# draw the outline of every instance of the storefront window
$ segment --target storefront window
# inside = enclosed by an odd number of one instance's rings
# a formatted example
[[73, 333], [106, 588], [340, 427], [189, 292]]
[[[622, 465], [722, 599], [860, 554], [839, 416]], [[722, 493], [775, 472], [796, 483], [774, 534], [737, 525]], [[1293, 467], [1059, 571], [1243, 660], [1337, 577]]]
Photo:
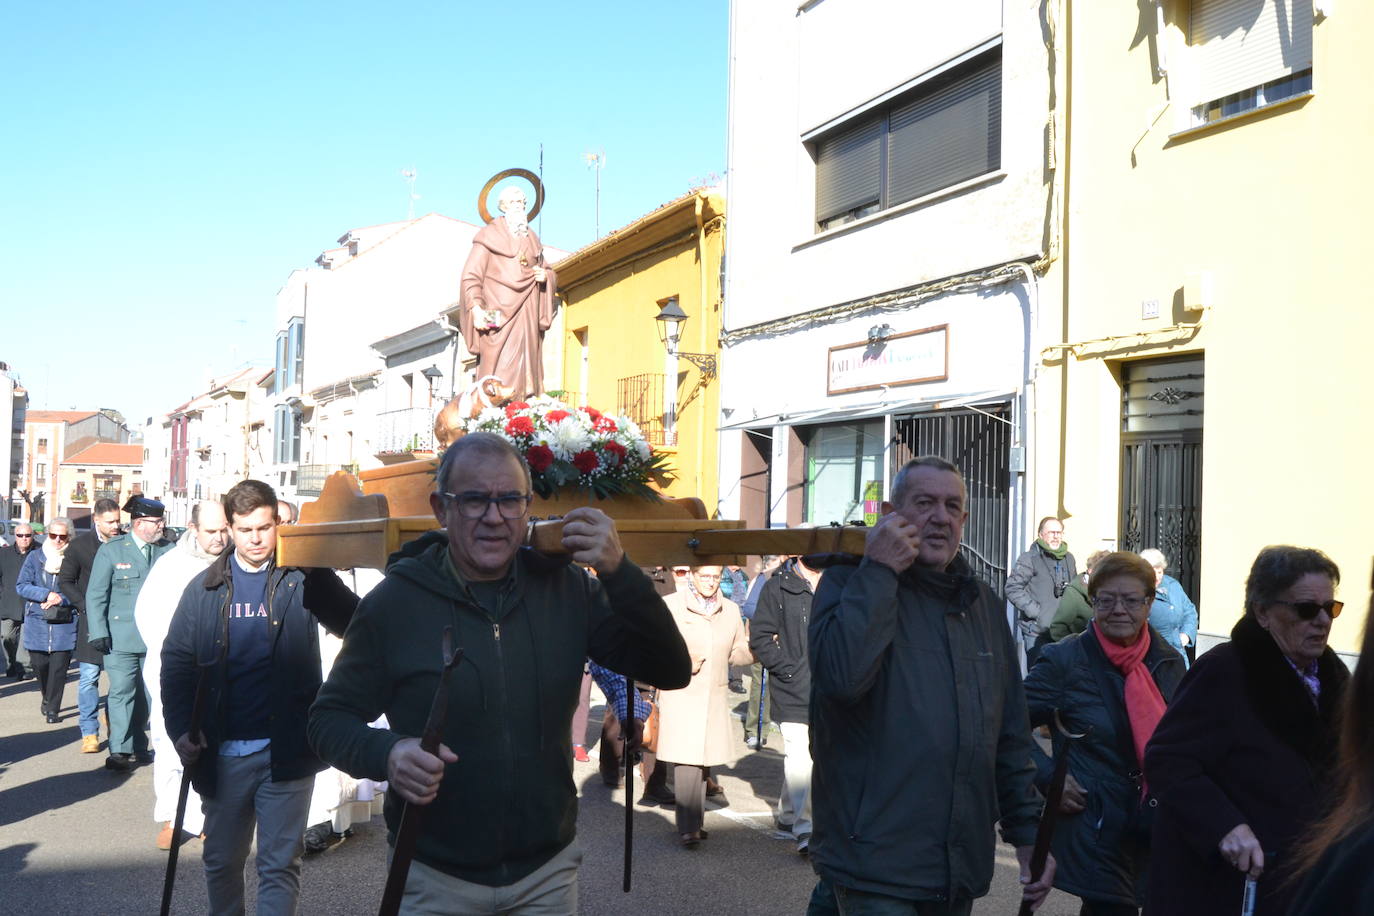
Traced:
[[863, 519], [865, 485], [870, 481], [883, 481], [884, 444], [882, 419], [865, 422], [812, 427], [801, 433], [805, 445], [806, 471], [804, 516], [808, 523], [819, 525]]

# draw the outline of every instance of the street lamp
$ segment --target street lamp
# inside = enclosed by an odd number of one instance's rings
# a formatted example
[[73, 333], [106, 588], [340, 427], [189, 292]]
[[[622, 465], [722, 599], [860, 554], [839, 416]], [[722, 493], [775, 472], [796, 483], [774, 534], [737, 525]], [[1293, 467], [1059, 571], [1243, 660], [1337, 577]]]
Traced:
[[678, 346], [681, 336], [681, 325], [688, 317], [681, 309], [676, 296], [667, 299], [662, 305], [659, 313], [656, 317], [660, 341], [670, 357], [684, 359], [696, 366], [706, 378], [715, 377], [717, 370], [716, 355], [678, 351]]
[[421, 375], [427, 379], [429, 390], [430, 399], [433, 400], [433, 394], [435, 382], [443, 376], [443, 372], [436, 367], [438, 366], [433, 364], [422, 370]]

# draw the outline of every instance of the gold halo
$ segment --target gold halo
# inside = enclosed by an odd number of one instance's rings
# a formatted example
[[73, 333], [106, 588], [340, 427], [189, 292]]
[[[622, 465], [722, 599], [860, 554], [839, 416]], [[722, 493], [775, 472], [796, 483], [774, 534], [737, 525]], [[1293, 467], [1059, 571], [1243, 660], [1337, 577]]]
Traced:
[[534, 187], [536, 194], [535, 204], [527, 213], [527, 220], [533, 220], [537, 215], [542, 207], [544, 199], [544, 190], [541, 180], [535, 173], [523, 168], [511, 168], [499, 172], [486, 182], [479, 194], [478, 202], [479, 214], [485, 223], [490, 223], [493, 218], [490, 214], [487, 204], [488, 196], [497, 183], [508, 178], [524, 178]]

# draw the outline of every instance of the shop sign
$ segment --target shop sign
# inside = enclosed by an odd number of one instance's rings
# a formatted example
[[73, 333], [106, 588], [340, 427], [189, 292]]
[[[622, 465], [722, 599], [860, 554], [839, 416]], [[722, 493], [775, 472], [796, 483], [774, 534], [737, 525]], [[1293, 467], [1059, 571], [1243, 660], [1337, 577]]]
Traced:
[[881, 515], [882, 491], [882, 481], [867, 481], [864, 486], [863, 497], [863, 520], [865, 525], [871, 527], [876, 525]]
[[885, 387], [948, 380], [948, 324], [892, 335], [882, 340], [861, 342], [833, 347], [828, 350], [827, 393], [831, 395]]

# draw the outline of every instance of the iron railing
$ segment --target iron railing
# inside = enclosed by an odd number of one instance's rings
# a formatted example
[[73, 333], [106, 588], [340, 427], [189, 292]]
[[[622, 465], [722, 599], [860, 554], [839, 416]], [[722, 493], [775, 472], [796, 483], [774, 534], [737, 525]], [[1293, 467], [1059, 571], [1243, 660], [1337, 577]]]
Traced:
[[356, 475], [358, 468], [357, 464], [303, 464], [297, 466], [296, 481], [296, 493], [301, 496], [319, 496], [328, 477], [335, 472], [342, 470]]
[[411, 407], [379, 413], [377, 419], [378, 425], [374, 443], [376, 454], [380, 455], [435, 450], [434, 429], [435, 411], [428, 407]]
[[619, 379], [617, 383], [617, 413], [632, 419], [639, 427], [649, 443], [656, 446], [676, 446], [676, 430], [671, 418], [665, 418], [664, 403], [664, 375], [660, 373], [646, 373]]

